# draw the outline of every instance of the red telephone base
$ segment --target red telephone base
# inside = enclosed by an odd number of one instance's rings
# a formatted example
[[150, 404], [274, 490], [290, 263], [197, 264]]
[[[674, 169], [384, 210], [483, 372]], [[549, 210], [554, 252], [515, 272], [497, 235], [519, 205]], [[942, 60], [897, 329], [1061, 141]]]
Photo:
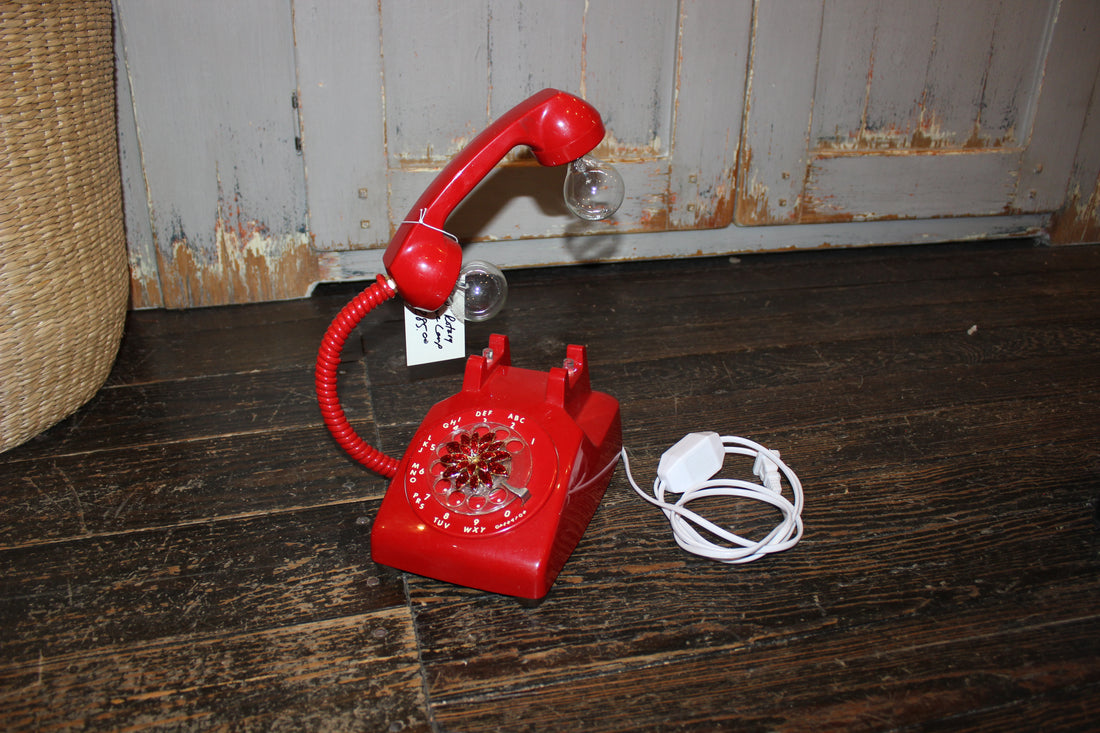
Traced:
[[462, 391], [432, 407], [402, 459], [372, 528], [371, 553], [374, 561], [420, 575], [496, 593], [530, 599], [544, 597], [583, 534], [609, 483], [622, 443], [619, 403], [609, 395], [591, 390], [584, 347], [569, 345], [564, 366], [546, 373], [511, 367], [508, 338], [494, 334], [484, 355], [468, 358]]

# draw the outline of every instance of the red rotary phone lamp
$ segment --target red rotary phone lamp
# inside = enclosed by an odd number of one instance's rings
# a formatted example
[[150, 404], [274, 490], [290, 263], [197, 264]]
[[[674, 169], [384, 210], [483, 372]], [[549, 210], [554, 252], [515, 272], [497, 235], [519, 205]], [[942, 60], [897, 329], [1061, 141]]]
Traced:
[[432, 407], [400, 462], [365, 443], [348, 422], [337, 395], [337, 372], [344, 343], [367, 312], [399, 293], [415, 310], [436, 311], [462, 288], [466, 319], [480, 320], [496, 312], [501, 302], [486, 303], [507, 289], [470, 285], [500, 276], [495, 268], [482, 262], [462, 265], [461, 247], [443, 228], [450, 213], [514, 146], [527, 145], [542, 165], [569, 165], [564, 191], [569, 209], [590, 221], [612, 215], [623, 199], [622, 180], [615, 171], [587, 155], [606, 133], [596, 109], [575, 96], [549, 88], [527, 99], [494, 122], [451, 160], [420, 197], [382, 257], [387, 272], [342, 309], [325, 334], [316, 361], [316, 390], [324, 422], [340, 446], [369, 469], [392, 479], [372, 530], [372, 556], [378, 562], [422, 575], [498, 593], [534, 599], [544, 596], [585, 530], [604, 493], [621, 448], [621, 425], [617, 400], [590, 389], [585, 349], [570, 345], [563, 366], [545, 373], [511, 367], [508, 338], [494, 335], [485, 354], [468, 358], [462, 391]]

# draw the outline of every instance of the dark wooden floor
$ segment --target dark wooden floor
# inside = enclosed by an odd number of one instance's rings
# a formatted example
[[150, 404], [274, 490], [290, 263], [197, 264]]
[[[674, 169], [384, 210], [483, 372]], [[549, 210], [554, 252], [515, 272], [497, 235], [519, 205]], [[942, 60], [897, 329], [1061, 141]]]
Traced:
[[[594, 386], [621, 399], [625, 436], [640, 483], [649, 483], [660, 453], [689, 431], [710, 430], [752, 438], [780, 451], [806, 485], [805, 537], [795, 549], [747, 566], [725, 566], [687, 555], [672, 543], [664, 516], [632, 494], [619, 468], [585, 537], [546, 601], [534, 607], [373, 565], [367, 536], [386, 484], [343, 457], [322, 427], [312, 392], [312, 360], [327, 322], [355, 291], [336, 287], [308, 301], [180, 312], [134, 312], [110, 383], [88, 406], [35, 440], [0, 457], [0, 729], [143, 729], [440, 731], [843, 730], [1095, 730], [1100, 703], [1100, 247], [1052, 249], [1019, 242], [783, 254], [511, 273], [510, 305], [498, 320], [471, 328], [469, 349], [478, 352], [493, 330], [511, 335], [514, 364], [542, 370], [561, 363], [567, 342], [588, 344]], [[458, 389], [458, 372], [413, 381], [404, 367], [399, 313], [392, 304], [368, 317], [346, 355], [342, 397], [359, 430], [398, 455], [428, 406]]]

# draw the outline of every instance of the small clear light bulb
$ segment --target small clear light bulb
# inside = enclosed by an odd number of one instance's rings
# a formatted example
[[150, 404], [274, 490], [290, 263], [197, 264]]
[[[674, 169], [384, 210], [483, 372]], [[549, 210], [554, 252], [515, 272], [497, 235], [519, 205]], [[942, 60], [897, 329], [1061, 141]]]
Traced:
[[501, 270], [491, 263], [480, 261], [470, 261], [462, 266], [454, 291], [451, 297], [451, 304], [453, 313], [465, 321], [476, 322], [487, 320], [495, 315], [503, 308], [507, 295], [507, 282]]
[[625, 187], [621, 176], [615, 168], [607, 163], [602, 162], [590, 155], [586, 155], [568, 164], [563, 190], [565, 202], [572, 213], [581, 219], [592, 221], [607, 219], [617, 211], [623, 200], [625, 192]]

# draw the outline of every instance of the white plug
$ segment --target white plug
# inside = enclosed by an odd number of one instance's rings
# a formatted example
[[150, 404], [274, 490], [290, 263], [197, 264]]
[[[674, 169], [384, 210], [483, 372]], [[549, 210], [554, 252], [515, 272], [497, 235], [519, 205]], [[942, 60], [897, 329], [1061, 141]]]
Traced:
[[725, 450], [721, 437], [717, 432], [701, 432], [688, 434], [663, 454], [658, 465], [657, 475], [667, 491], [671, 493], [682, 493], [715, 476], [723, 465]]
[[[765, 452], [761, 451], [756, 457], [753, 468], [753, 472], [761, 481], [766, 488], [777, 494], [781, 493], [782, 487], [779, 465]], [[774, 458], [778, 460], [780, 455], [778, 451], [773, 451]]]

